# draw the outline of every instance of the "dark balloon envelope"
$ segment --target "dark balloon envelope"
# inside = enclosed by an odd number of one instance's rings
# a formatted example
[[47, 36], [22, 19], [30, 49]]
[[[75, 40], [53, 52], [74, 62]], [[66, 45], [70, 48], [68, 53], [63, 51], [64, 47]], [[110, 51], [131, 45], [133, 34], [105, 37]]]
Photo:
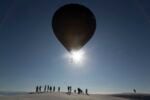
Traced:
[[96, 28], [96, 20], [94, 14], [86, 7], [82, 5], [76, 4], [67, 4], [58, 9], [54, 14], [52, 20], [52, 26], [54, 33], [57, 38], [64, 46], [69, 52], [73, 50], [78, 50], [84, 46], [90, 39], [93, 35]]

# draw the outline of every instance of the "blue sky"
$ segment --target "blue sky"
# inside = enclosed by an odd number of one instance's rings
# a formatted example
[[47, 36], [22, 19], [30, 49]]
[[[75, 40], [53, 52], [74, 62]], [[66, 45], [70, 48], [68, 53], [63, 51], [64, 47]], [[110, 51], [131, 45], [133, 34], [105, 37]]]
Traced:
[[[0, 3], [0, 91], [33, 91], [36, 85], [43, 85], [47, 84], [51, 85], [60, 86], [65, 90], [67, 85], [71, 85], [75, 88], [80, 87], [84, 89], [89, 87], [89, 91], [96, 92], [104, 93], [117, 92], [131, 92], [133, 88], [136, 88], [138, 92], [150, 92], [150, 51], [150, 1], [148, 0], [1, 0]], [[51, 25], [51, 20], [54, 13], [58, 8], [69, 3], [77, 3], [82, 4], [89, 8], [93, 12], [96, 17], [97, 28], [94, 35], [90, 41], [82, 48], [85, 51], [86, 55], [85, 54], [86, 59], [83, 65], [79, 65], [71, 63], [65, 56], [68, 52], [59, 42], [54, 35]]]

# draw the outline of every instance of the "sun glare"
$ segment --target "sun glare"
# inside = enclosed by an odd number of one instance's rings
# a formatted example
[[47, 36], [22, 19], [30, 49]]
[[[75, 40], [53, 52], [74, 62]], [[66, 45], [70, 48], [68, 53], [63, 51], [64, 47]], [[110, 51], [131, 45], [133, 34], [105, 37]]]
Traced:
[[71, 58], [72, 62], [77, 64], [78, 63], [82, 63], [83, 61], [84, 56], [84, 52], [81, 50], [79, 51], [72, 51], [70, 57], [71, 55]]

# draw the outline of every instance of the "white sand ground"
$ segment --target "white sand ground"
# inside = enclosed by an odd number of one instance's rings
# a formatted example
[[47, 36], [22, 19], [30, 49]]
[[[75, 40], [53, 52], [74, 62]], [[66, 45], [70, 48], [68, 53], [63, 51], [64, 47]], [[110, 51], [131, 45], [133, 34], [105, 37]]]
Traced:
[[128, 98], [124, 98], [115, 96], [106, 95], [92, 94], [88, 96], [86, 95], [81, 95], [73, 94], [69, 95], [65, 93], [43, 93], [39, 94], [25, 94], [10, 96], [0, 96], [0, 100], [132, 100]]

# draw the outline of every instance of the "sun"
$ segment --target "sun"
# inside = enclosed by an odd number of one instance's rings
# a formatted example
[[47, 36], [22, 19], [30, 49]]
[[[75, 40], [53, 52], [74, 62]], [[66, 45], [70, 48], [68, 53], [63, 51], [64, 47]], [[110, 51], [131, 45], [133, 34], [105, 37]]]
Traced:
[[78, 64], [78, 63], [82, 63], [84, 59], [84, 51], [82, 50], [76, 51], [72, 50], [74, 51], [71, 51], [71, 55], [70, 55], [72, 62]]

